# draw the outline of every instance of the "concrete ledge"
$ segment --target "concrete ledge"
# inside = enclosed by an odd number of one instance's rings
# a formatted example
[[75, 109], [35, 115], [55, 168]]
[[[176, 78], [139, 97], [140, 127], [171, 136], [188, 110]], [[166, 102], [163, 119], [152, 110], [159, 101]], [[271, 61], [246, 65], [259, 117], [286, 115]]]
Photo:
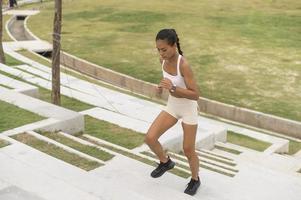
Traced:
[[39, 127], [39, 129], [48, 131], [52, 131], [61, 130], [68, 133], [73, 134], [84, 130], [84, 119], [83, 115], [73, 111], [45, 102], [38, 99], [33, 98], [4, 88], [0, 88], [0, 98], [1, 100], [19, 107], [47, 118], [52, 118], [55, 120], [48, 124], [44, 126]]
[[228, 119], [256, 127], [284, 134], [290, 136], [294, 137], [301, 138], [301, 122], [291, 120], [267, 114], [260, 112], [247, 109], [230, 105], [215, 101], [204, 98], [200, 98], [198, 102], [201, 110], [203, 112], [222, 117], [223, 118]]
[[38, 97], [39, 91], [38, 93], [38, 88], [35, 86], [28, 84], [24, 82], [19, 81], [3, 75], [1, 73], [0, 76], [0, 84], [5, 85], [11, 88], [13, 88], [13, 91], [19, 92], [29, 96], [36, 97]]
[[3, 47], [12, 51], [16, 51], [24, 49], [37, 52], [52, 51], [52, 47], [51, 46], [48, 42], [40, 40], [30, 40], [26, 41], [21, 41], [5, 42], [3, 43]]

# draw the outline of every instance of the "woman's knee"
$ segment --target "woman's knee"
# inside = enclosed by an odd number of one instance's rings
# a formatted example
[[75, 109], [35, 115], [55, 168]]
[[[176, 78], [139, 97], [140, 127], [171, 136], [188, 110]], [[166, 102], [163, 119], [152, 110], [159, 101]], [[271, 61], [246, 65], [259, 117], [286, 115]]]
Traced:
[[183, 149], [185, 156], [189, 159], [195, 155], [195, 149], [192, 147], [188, 146], [184, 146]]
[[156, 138], [150, 134], [149, 133], [147, 134], [146, 135], [144, 139], [144, 141], [147, 145], [151, 145], [154, 144], [157, 140], [157, 138]]

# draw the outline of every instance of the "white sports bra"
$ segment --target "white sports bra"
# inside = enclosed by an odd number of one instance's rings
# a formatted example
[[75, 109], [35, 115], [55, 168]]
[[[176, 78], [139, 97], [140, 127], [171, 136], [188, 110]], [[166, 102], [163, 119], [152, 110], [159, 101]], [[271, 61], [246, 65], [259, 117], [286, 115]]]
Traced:
[[180, 65], [181, 57], [183, 56], [179, 55], [178, 57], [177, 64], [177, 75], [172, 75], [168, 73], [164, 70], [164, 66], [165, 60], [163, 60], [162, 65], [162, 67], [163, 77], [166, 78], [170, 79], [172, 81], [173, 85], [177, 85], [175, 86], [186, 89], [187, 88], [185, 83], [184, 78], [181, 74], [180, 69]]

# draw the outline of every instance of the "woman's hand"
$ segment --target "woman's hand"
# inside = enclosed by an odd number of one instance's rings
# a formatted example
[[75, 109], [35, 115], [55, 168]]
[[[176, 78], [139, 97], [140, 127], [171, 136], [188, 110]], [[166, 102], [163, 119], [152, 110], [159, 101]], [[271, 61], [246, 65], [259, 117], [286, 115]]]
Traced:
[[172, 88], [172, 84], [173, 85], [171, 80], [167, 78], [163, 78], [160, 83], [158, 87], [160, 87], [164, 89], [170, 90]]

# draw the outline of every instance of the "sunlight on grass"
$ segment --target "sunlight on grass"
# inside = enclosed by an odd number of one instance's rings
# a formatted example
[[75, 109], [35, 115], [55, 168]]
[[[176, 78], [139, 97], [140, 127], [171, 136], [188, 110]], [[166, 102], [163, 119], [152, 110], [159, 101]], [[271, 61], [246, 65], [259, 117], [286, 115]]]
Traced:
[[9, 145], [10, 143], [4, 140], [0, 139], [0, 148], [4, 147]]
[[5, 116], [1, 116], [0, 119], [0, 132], [2, 132], [6, 130], [8, 130], [27, 124], [39, 121], [44, 119], [44, 117], [38, 115], [13, 105], [0, 100], [0, 113], [5, 113]]
[[66, 137], [58, 133], [52, 132], [42, 132], [38, 131], [38, 133], [42, 135], [58, 142], [65, 145], [84, 153], [99, 159], [105, 161], [107, 161], [114, 157], [114, 156], [93, 146], [85, 145], [80, 143], [76, 141]]
[[117, 125], [101, 120], [96, 119], [92, 117], [85, 115], [85, 133], [93, 136], [107, 141], [121, 146], [130, 149], [132, 149], [139, 146], [143, 144], [144, 140], [144, 135], [135, 131], [129, 129], [123, 128]]
[[92, 161], [77, 155], [78, 154], [71, 153], [63, 149], [52, 144], [48, 143], [28, 134], [24, 133], [12, 136], [12, 138], [13, 138], [42, 152], [59, 159], [78, 167], [87, 171], [89, 171], [101, 166], [103, 165], [95, 161]]
[[268, 148], [271, 144], [271, 143], [264, 142], [253, 138], [248, 136], [247, 136], [237, 133], [230, 131], [228, 131], [227, 134], [227, 142], [231, 143], [248, 148], [258, 151], [262, 151], [261, 152]]

